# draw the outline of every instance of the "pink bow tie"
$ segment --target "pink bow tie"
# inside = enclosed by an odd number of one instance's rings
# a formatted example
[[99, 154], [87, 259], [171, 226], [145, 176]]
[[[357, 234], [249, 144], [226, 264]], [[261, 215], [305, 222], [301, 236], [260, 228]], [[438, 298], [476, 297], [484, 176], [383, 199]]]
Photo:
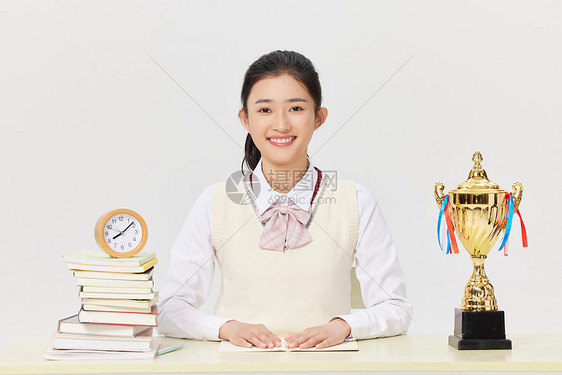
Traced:
[[310, 242], [312, 239], [305, 225], [311, 217], [311, 213], [300, 208], [295, 203], [291, 202], [288, 206], [276, 203], [266, 210], [262, 215], [258, 215], [261, 222], [265, 224], [260, 240], [259, 246], [265, 249], [279, 250], [284, 251], [286, 242], [287, 247], [292, 249]]

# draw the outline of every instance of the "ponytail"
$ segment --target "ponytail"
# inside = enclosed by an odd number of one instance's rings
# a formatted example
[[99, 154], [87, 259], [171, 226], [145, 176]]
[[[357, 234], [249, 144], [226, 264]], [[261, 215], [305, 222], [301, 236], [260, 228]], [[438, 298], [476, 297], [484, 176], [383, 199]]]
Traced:
[[261, 153], [255, 144], [250, 134], [248, 132], [245, 144], [245, 157], [242, 162], [241, 169], [244, 175], [244, 161], [248, 168], [252, 171], [255, 169], [261, 157]]

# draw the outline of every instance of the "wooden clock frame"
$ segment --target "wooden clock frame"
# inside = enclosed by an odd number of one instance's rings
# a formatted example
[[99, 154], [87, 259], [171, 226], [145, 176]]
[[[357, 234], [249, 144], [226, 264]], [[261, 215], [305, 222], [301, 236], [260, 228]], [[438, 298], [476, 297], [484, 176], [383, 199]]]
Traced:
[[[128, 258], [137, 254], [141, 251], [147, 242], [148, 232], [147, 226], [145, 220], [136, 212], [129, 209], [122, 208], [109, 211], [105, 213], [97, 220], [94, 231], [94, 236], [98, 246], [112, 257], [121, 258]], [[133, 216], [138, 222], [142, 230], [142, 236], [141, 240], [137, 246], [129, 251], [125, 252], [118, 252], [110, 248], [105, 241], [103, 234], [105, 226], [110, 218], [118, 214], [127, 214]]]

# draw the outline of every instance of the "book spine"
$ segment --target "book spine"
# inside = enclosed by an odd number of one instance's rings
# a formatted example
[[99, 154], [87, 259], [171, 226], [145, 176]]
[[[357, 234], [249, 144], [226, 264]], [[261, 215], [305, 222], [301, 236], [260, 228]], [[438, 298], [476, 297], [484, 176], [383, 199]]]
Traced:
[[78, 316], [81, 323], [102, 324], [124, 325], [128, 325], [152, 327], [157, 327], [157, 320], [158, 312], [156, 307], [153, 307], [151, 313], [117, 312], [95, 311], [91, 311], [81, 310]]

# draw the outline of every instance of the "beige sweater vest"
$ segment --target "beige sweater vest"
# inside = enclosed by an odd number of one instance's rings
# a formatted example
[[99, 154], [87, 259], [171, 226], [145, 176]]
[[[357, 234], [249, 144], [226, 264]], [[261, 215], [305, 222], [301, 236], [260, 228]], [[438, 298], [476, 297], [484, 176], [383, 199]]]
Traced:
[[358, 212], [356, 190], [354, 181], [338, 180], [335, 188], [322, 184], [312, 206], [313, 214], [307, 227], [313, 241], [299, 247], [282, 251], [262, 249], [257, 245], [263, 228], [252, 205], [234, 203], [227, 195], [224, 182], [216, 185], [213, 203], [212, 220], [212, 233], [216, 257], [221, 273], [221, 289], [213, 314], [252, 324], [263, 324], [276, 335], [285, 336], [299, 332], [306, 328], [327, 323], [331, 317], [350, 313], [350, 275], [358, 233]]

